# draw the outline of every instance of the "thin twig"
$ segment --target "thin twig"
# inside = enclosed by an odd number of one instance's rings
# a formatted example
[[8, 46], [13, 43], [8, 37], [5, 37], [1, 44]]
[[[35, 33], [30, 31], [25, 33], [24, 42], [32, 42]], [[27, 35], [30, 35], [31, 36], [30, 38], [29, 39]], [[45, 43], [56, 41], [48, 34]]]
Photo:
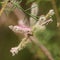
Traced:
[[[60, 25], [60, 17], [58, 11], [56, 4], [56, 1], [55, 0], [51, 0], [52, 5], [54, 10], [55, 10], [55, 14], [57, 19], [57, 27], [59, 27]], [[59, 26], [58, 24], [59, 22]]]
[[8, 2], [8, 0], [7, 0], [5, 1], [4, 2], [2, 6], [2, 8], [0, 12], [0, 17], [3, 12]]
[[39, 47], [44, 53], [48, 58], [50, 60], [54, 60], [51, 54], [48, 50], [44, 45], [39, 43], [39, 41], [33, 36], [31, 36], [29, 37], [32, 42], [38, 46], [39, 46]]

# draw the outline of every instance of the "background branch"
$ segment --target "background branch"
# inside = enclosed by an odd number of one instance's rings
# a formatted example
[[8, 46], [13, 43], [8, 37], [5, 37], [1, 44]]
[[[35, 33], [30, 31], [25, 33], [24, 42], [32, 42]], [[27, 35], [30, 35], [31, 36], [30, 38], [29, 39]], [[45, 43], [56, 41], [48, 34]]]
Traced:
[[60, 25], [60, 17], [58, 11], [56, 4], [56, 1], [55, 0], [51, 0], [52, 5], [54, 10], [55, 10], [55, 14], [57, 19], [57, 27], [59, 27]]
[[48, 58], [50, 60], [54, 60], [51, 54], [48, 50], [44, 45], [39, 43], [39, 42], [34, 36], [30, 36], [30, 40], [39, 47], [42, 51]]

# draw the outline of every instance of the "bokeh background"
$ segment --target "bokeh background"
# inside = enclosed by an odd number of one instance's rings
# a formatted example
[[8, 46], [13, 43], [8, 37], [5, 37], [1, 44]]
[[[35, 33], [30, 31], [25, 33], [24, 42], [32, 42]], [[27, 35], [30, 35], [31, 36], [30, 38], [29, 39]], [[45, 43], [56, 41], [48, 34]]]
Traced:
[[[44, 54], [38, 47], [33, 44], [30, 45], [25, 48], [18, 53], [17, 55], [13, 56], [12, 55], [10, 52], [11, 47], [17, 46], [21, 40], [22, 36], [14, 33], [13, 31], [8, 28], [8, 26], [12, 24], [12, 25], [16, 25], [18, 21], [18, 20], [18, 16], [19, 16], [21, 17], [19, 19], [21, 19], [25, 16], [24, 15], [20, 10], [20, 13], [17, 9], [17, 11], [12, 11], [8, 10], [10, 11], [6, 10], [8, 11], [4, 11], [0, 17], [0, 60], [48, 60], [48, 59]], [[21, 6], [25, 9], [28, 9], [34, 1], [36, 1], [38, 4], [39, 8], [39, 12], [38, 16], [44, 14], [44, 15], [48, 13], [47, 12], [51, 9], [54, 9], [55, 13], [55, 15], [51, 18], [53, 18], [53, 22], [48, 25], [46, 30], [41, 34], [42, 33], [37, 32], [36, 35], [39, 41], [47, 47], [51, 53], [54, 59], [55, 60], [60, 60], [60, 0], [26, 0], [22, 0]], [[2, 9], [2, 5], [0, 2], [0, 11]], [[19, 15], [17, 16], [16, 17], [16, 13]], [[4, 1], [2, 0], [0, 0], [0, 1]], [[31, 12], [29, 11], [28, 11], [29, 13]]]

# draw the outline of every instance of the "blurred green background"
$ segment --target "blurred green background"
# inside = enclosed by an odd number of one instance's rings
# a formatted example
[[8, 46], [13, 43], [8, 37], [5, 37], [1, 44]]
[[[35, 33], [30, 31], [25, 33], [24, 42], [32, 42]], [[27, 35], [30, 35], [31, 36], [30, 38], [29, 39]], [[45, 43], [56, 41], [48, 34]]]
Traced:
[[[15, 14], [13, 13], [15, 12], [10, 12], [8, 16], [7, 16], [3, 13], [1, 17], [0, 15], [0, 60], [48, 60], [48, 59], [44, 54], [38, 47], [33, 44], [30, 45], [25, 48], [18, 53], [17, 55], [13, 56], [12, 55], [10, 52], [11, 47], [17, 46], [19, 43], [19, 38], [21, 39], [21, 36], [19, 37], [17, 35], [7, 27], [11, 24], [15, 25], [16, 23], [17, 25], [17, 18]], [[46, 14], [50, 9], [54, 9], [55, 11], [55, 15], [51, 18], [53, 18], [53, 22], [48, 25], [46, 30], [41, 33], [37, 32], [38, 33], [35, 33], [37, 37], [40, 42], [41, 43], [45, 45], [43, 46], [46, 46], [49, 50], [54, 58], [54, 60], [60, 60], [60, 18], [59, 20], [60, 16], [60, 0], [22, 0], [21, 6], [25, 9], [29, 8], [30, 7], [32, 2], [36, 1], [38, 3], [39, 7], [39, 12], [38, 16], [44, 14]], [[0, 11], [2, 7], [0, 3]], [[58, 25], [56, 24], [59, 23]]]

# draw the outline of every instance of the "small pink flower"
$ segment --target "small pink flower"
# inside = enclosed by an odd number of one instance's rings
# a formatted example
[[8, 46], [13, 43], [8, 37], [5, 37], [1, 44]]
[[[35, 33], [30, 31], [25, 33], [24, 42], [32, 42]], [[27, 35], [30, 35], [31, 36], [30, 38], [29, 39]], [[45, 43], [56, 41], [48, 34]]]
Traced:
[[31, 28], [27, 26], [22, 22], [24, 21], [19, 21], [19, 25], [15, 25], [15, 26], [10, 25], [9, 28], [13, 30], [11, 31], [18, 32], [27, 32], [31, 31]]
[[20, 30], [25, 31], [23, 32], [31, 31], [31, 28], [30, 28], [26, 26], [18, 26]]
[[18, 27], [20, 28], [18, 29], [25, 31], [23, 32], [31, 31], [31, 28], [25, 25], [21, 19], [18, 23], [19, 23]]
[[19, 49], [18, 51], [18, 47], [14, 47], [12, 48], [11, 48], [10, 52], [12, 53], [12, 57], [13, 56], [18, 53]]

